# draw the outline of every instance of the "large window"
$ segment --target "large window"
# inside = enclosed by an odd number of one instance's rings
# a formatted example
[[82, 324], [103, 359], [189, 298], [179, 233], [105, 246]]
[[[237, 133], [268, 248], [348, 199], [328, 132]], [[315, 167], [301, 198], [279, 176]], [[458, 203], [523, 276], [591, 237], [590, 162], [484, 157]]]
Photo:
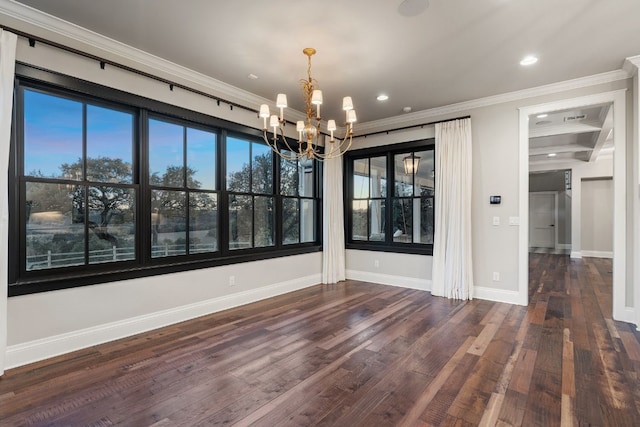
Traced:
[[133, 182], [134, 113], [31, 89], [22, 91], [24, 108], [23, 131], [24, 180], [20, 190], [24, 209], [24, 244], [25, 258], [23, 267], [25, 271], [56, 269], [64, 267], [132, 260], [136, 258], [136, 197], [137, 187]]
[[345, 205], [347, 224], [347, 247], [355, 248], [431, 254], [433, 246], [434, 214], [434, 183], [435, 169], [433, 140], [427, 140], [372, 149], [349, 152], [345, 160], [346, 201]]
[[[320, 250], [319, 231], [318, 168], [314, 161], [288, 162], [282, 160], [264, 142], [259, 131], [198, 113], [58, 75], [54, 75], [19, 64], [12, 143], [12, 163], [10, 167], [11, 228], [10, 275], [9, 295], [14, 295], [261, 259]], [[63, 82], [65, 89], [53, 84]]]

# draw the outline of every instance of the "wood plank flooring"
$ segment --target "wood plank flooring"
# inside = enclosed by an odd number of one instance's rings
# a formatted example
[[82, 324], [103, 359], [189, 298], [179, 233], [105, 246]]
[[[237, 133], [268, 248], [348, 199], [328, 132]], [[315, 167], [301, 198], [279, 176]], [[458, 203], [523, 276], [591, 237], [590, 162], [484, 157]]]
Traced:
[[570, 260], [567, 256], [533, 253], [530, 257], [530, 306], [523, 307], [478, 300], [463, 302], [433, 297], [427, 292], [353, 281], [337, 285], [314, 287], [8, 371], [0, 381], [0, 426], [202, 426], [217, 425], [300, 426], [323, 425], [350, 426], [436, 425], [449, 426], [569, 426], [573, 425], [640, 426], [640, 335], [631, 325], [611, 320], [611, 261], [596, 259]]

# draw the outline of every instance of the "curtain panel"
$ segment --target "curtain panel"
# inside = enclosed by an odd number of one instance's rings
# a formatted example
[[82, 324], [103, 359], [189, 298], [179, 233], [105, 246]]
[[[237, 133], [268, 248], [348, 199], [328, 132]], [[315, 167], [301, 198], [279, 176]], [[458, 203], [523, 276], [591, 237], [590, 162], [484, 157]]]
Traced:
[[8, 177], [9, 155], [13, 99], [13, 93], [17, 39], [15, 34], [0, 29], [0, 255], [0, 302], [0, 376], [4, 373], [6, 357], [7, 341], [7, 305], [8, 283]]
[[471, 236], [472, 153], [471, 120], [467, 118], [435, 124], [436, 142], [435, 231], [432, 277], [432, 294], [454, 299], [473, 299], [472, 241]]
[[343, 193], [343, 158], [337, 158], [324, 160], [323, 183], [323, 253], [322, 282], [326, 284], [332, 284], [346, 279], [345, 255]]

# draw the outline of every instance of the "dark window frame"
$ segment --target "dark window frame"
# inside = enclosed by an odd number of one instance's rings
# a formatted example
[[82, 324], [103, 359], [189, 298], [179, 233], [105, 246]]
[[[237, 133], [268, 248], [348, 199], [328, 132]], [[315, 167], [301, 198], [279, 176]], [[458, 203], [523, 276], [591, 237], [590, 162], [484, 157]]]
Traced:
[[[343, 186], [344, 190], [345, 247], [349, 249], [414, 254], [433, 255], [433, 244], [397, 242], [393, 242], [392, 218], [393, 202], [407, 197], [395, 196], [395, 168], [394, 159], [395, 155], [421, 151], [433, 151], [435, 156], [435, 137], [419, 140], [350, 151], [344, 155], [344, 167]], [[363, 241], [352, 239], [353, 219], [353, 200], [374, 200], [372, 199], [385, 201], [385, 239], [379, 241], [373, 240]], [[385, 197], [371, 197], [370, 193], [366, 199], [354, 199], [354, 189], [353, 170], [354, 161], [362, 159], [369, 159], [376, 157], [386, 157], [387, 189]], [[429, 198], [413, 195], [411, 199]], [[435, 214], [435, 196], [432, 195], [434, 207]], [[433, 226], [435, 230], [435, 218]], [[368, 221], [368, 233], [370, 226]]]
[[[315, 225], [315, 241], [291, 245], [281, 245], [282, 226], [281, 221], [282, 197], [280, 193], [279, 164], [276, 153], [272, 153], [273, 159], [274, 216], [275, 226], [274, 246], [229, 251], [225, 156], [226, 134], [240, 135], [262, 142], [262, 132], [254, 128], [76, 78], [17, 62], [14, 90], [14, 108], [10, 154], [9, 176], [10, 224], [9, 239], [18, 249], [9, 252], [9, 296], [15, 296], [171, 273], [322, 251], [322, 234], [321, 167], [315, 167], [314, 186], [314, 198], [316, 202]], [[23, 201], [25, 177], [21, 167], [24, 163], [23, 140], [23, 103], [20, 99], [22, 88], [33, 88], [67, 97], [77, 98], [91, 104], [103, 105], [126, 111], [135, 110], [137, 121], [134, 125], [135, 148], [133, 155], [134, 166], [132, 187], [136, 187], [136, 260], [32, 271], [25, 271], [25, 209]], [[185, 123], [196, 128], [217, 132], [217, 152], [216, 189], [211, 191], [218, 193], [218, 252], [198, 253], [184, 256], [153, 258], [147, 250], [151, 242], [150, 196], [151, 188], [148, 181], [148, 131], [146, 123], [149, 117], [166, 117], [172, 121]]]

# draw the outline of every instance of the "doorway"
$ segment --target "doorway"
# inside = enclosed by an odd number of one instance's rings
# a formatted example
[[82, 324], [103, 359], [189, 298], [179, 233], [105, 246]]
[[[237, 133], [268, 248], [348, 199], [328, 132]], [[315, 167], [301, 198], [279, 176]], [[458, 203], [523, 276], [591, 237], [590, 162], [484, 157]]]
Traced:
[[613, 317], [617, 320], [634, 322], [633, 311], [625, 310], [626, 278], [626, 249], [625, 245], [626, 227], [626, 166], [625, 162], [626, 140], [626, 102], [624, 89], [603, 93], [520, 108], [519, 145], [520, 150], [519, 161], [520, 170], [519, 179], [519, 211], [521, 215], [520, 221], [518, 258], [519, 262], [518, 295], [518, 302], [523, 305], [528, 305], [529, 257], [529, 125], [530, 117], [549, 112], [610, 103], [613, 109], [612, 127], [615, 152], [613, 159], [614, 200], [613, 207], [614, 211], [613, 220], [614, 224], [613, 267]]

